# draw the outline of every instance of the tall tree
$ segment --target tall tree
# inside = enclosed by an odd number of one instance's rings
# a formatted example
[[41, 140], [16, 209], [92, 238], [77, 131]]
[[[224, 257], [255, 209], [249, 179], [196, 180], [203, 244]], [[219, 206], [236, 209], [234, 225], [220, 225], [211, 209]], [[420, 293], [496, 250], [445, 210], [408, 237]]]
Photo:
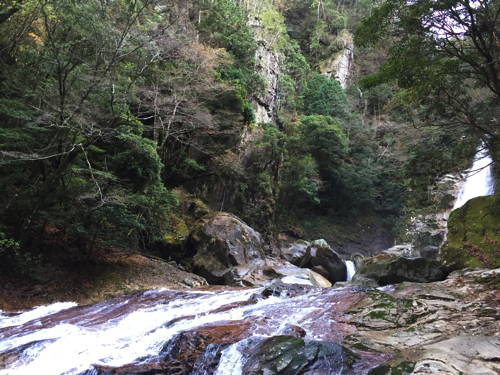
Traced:
[[356, 32], [355, 43], [360, 47], [391, 45], [388, 54], [388, 61], [380, 67], [378, 73], [361, 80], [361, 84], [366, 88], [373, 87], [382, 83], [395, 82], [404, 90], [401, 96], [404, 103], [416, 105], [420, 118], [425, 124], [454, 127], [463, 132], [468, 128], [487, 145], [495, 161], [500, 161], [498, 142], [498, 112], [500, 96], [500, 2], [496, 0], [473, 1], [465, 0], [418, 0], [414, 1], [398, 0], [389, 0], [374, 7], [371, 15]]

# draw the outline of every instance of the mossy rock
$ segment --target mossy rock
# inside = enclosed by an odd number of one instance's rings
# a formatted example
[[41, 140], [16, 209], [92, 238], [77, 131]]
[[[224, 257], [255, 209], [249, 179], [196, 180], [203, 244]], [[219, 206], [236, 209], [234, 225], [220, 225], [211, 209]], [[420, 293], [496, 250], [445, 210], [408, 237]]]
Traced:
[[447, 241], [440, 247], [440, 259], [442, 267], [449, 271], [471, 267], [496, 268], [500, 267], [500, 194], [490, 196], [473, 198], [460, 208], [452, 211], [448, 223], [448, 228]]
[[290, 336], [275, 336], [264, 340], [256, 347], [252, 349], [252, 353], [242, 369], [242, 373], [251, 375], [272, 374], [293, 375], [307, 373], [314, 373], [327, 374], [325, 373], [346, 374], [349, 370], [360, 358], [357, 354], [339, 344], [331, 342], [327, 342], [311, 341], [306, 343], [302, 338], [297, 338]]
[[412, 282], [419, 282], [424, 283], [444, 280], [448, 274], [441, 269], [439, 262], [433, 259], [419, 258], [411, 258], [397, 257], [367, 265], [361, 268], [356, 274], [353, 279], [364, 277], [372, 279], [376, 281], [382, 286], [390, 284], [400, 283], [405, 281]]

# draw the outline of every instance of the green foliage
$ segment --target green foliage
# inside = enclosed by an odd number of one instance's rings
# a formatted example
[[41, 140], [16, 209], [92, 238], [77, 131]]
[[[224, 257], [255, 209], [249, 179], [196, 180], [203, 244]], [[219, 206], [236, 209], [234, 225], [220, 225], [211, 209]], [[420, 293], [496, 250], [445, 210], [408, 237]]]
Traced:
[[308, 83], [306, 98], [308, 105], [308, 113], [334, 117], [345, 117], [347, 112], [347, 96], [337, 80], [329, 79], [321, 75], [317, 75], [311, 79]]
[[318, 164], [320, 174], [323, 179], [331, 182], [335, 181], [339, 174], [341, 163], [341, 159], [346, 156], [348, 149], [348, 138], [342, 126], [335, 120], [332, 117], [319, 115], [311, 115], [302, 118], [303, 132], [303, 137], [304, 141], [307, 145], [307, 149], [315, 159]]
[[[396, 83], [403, 91], [399, 99], [406, 106], [414, 110], [416, 118], [426, 125], [460, 127], [459, 132], [467, 125], [485, 142], [495, 155], [494, 147], [490, 144], [490, 140], [496, 142], [497, 132], [495, 126], [490, 126], [496, 121], [485, 123], [482, 117], [496, 111], [500, 97], [500, 66], [492, 62], [500, 52], [500, 47], [496, 41], [500, 35], [497, 16], [500, 5], [495, 0], [473, 5], [467, 1], [436, 2], [427, 0], [422, 0], [410, 3], [399, 0], [391, 0], [374, 9], [372, 14], [356, 32], [355, 43], [362, 47], [383, 45], [393, 36], [397, 36], [388, 52], [388, 61], [381, 65], [377, 73], [363, 79], [361, 83], [366, 89], [385, 83]], [[449, 24], [460, 25], [460, 32], [449, 28]]]
[[[151, 65], [159, 61], [159, 53], [155, 40], [167, 26], [155, 9], [155, 0], [138, 1], [126, 8], [122, 1], [114, 0], [103, 3], [96, 1], [76, 2], [68, 0], [56, 0], [48, 3], [32, 2], [0, 25], [0, 40], [11, 45], [0, 54], [1, 71], [0, 76], [1, 123], [0, 142], [3, 151], [0, 163], [0, 188], [5, 192], [0, 199], [0, 222], [13, 229], [11, 238], [20, 245], [19, 255], [26, 258], [42, 239], [46, 226], [54, 227], [78, 239], [82, 249], [90, 255], [94, 245], [147, 246], [169, 230], [168, 215], [169, 207], [175, 203], [161, 184], [160, 175], [162, 164], [152, 141], [143, 137], [142, 125], [130, 111], [137, 102], [137, 87], [144, 79], [144, 74]], [[27, 30], [14, 39], [5, 39], [16, 28], [16, 24], [26, 25]]]

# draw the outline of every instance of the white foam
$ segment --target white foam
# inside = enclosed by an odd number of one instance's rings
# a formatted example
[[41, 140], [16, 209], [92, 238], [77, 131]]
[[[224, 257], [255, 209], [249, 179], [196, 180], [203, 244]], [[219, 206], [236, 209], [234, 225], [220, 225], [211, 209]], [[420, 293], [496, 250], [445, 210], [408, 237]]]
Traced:
[[0, 310], [0, 328], [11, 326], [15, 326], [20, 325], [33, 320], [38, 319], [72, 307], [77, 306], [77, 304], [72, 302], [58, 302], [53, 304], [45, 306], [39, 306], [31, 310], [15, 316], [10, 317], [5, 315], [5, 313]]
[[466, 180], [459, 193], [453, 208], [454, 209], [460, 208], [470, 199], [481, 196], [486, 196], [494, 194], [494, 180], [492, 174], [492, 160], [485, 149], [480, 149], [475, 156], [473, 165], [467, 176]]
[[352, 279], [352, 278], [356, 272], [356, 268], [353, 262], [348, 260], [347, 262], [346, 260], [347, 274], [347, 281], [353, 280]]

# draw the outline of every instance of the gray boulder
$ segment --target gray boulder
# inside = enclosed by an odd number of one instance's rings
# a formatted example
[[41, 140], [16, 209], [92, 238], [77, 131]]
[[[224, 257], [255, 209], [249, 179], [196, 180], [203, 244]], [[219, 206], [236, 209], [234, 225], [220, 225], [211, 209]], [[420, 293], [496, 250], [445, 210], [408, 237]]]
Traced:
[[382, 286], [390, 284], [400, 283], [405, 281], [425, 283], [444, 280], [448, 274], [440, 268], [440, 263], [434, 259], [397, 257], [388, 260], [382, 261], [367, 265], [358, 270], [352, 280], [357, 280], [360, 278], [367, 278], [375, 280]]
[[265, 256], [263, 250], [263, 240], [261, 235], [250, 227], [237, 217], [228, 213], [218, 212], [209, 216], [203, 225], [193, 232], [190, 238], [190, 243], [196, 254], [193, 259], [194, 273], [212, 280], [212, 276], [219, 280], [221, 275], [212, 275], [212, 271], [216, 270], [227, 269], [228, 267], [244, 265], [255, 267], [266, 265]]
[[358, 276], [360, 277], [355, 277], [351, 280], [343, 282], [336, 282], [333, 287], [334, 288], [353, 287], [355, 286], [360, 287], [365, 289], [372, 288], [376, 288], [381, 286], [374, 280], [369, 278]]
[[302, 240], [299, 240], [294, 243], [286, 247], [281, 247], [281, 257], [285, 260], [296, 266], [299, 266], [305, 254], [310, 243]]
[[351, 260], [354, 264], [357, 270], [363, 267], [364, 266], [365, 258], [362, 254], [356, 253], [355, 253], [351, 255]]
[[305, 255], [300, 264], [300, 268], [312, 268], [316, 266], [321, 266], [325, 268], [329, 275], [328, 280], [332, 283], [339, 281], [345, 281], [347, 278], [347, 268], [344, 262], [338, 253], [337, 253], [327, 244], [325, 240], [316, 240], [308, 247]]

